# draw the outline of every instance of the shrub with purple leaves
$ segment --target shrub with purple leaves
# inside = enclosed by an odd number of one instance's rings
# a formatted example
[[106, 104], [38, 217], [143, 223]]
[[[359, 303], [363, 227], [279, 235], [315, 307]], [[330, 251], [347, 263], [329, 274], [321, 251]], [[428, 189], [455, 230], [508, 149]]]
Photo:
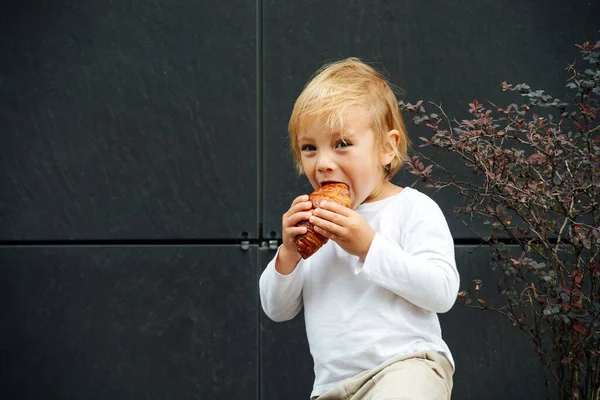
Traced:
[[[569, 97], [561, 100], [541, 90], [533, 90], [527, 85], [502, 83], [501, 90], [514, 92], [523, 101], [502, 107], [490, 102], [483, 104], [476, 100], [469, 104], [467, 120], [454, 118], [432, 102], [427, 103], [435, 112], [426, 112], [423, 100], [413, 104], [400, 102], [403, 112], [432, 134], [420, 138], [420, 147], [430, 147], [448, 155], [433, 158], [419, 152], [406, 160], [407, 169], [435, 190], [457, 190], [464, 202], [454, 210], [468, 227], [474, 219], [482, 219], [486, 231], [481, 235], [482, 245], [489, 247], [498, 280], [497, 284], [502, 301], [492, 301], [481, 297], [482, 279], [475, 279], [459, 293], [458, 302], [468, 307], [491, 311], [502, 314], [529, 337], [540, 360], [548, 399], [551, 385], [555, 385], [560, 399], [600, 399], [600, 125], [598, 121], [600, 89], [600, 41], [593, 45], [587, 42], [579, 46], [583, 67], [575, 63], [567, 66], [566, 87]], [[447, 162], [458, 161], [475, 173], [473, 181], [450, 173]]]

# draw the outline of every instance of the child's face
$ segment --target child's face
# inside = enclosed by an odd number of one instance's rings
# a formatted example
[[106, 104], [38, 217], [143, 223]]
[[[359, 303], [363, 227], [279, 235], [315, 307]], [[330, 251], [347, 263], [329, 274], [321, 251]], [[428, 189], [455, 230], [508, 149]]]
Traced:
[[299, 136], [298, 141], [301, 152], [301, 161], [304, 172], [315, 190], [327, 182], [342, 182], [349, 185], [351, 196], [351, 208], [354, 209], [365, 201], [369, 202], [378, 200], [385, 183], [383, 166], [390, 162], [386, 154], [382, 154], [376, 143], [369, 114], [362, 107], [356, 107], [351, 109], [344, 121], [343, 135], [338, 131], [331, 131], [322, 119], [312, 119], [308, 121], [305, 132]]

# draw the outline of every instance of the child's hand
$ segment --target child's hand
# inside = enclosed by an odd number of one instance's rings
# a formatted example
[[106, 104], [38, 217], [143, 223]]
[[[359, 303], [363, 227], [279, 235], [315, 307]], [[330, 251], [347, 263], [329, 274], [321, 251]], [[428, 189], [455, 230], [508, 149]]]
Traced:
[[303, 220], [308, 220], [311, 216], [312, 203], [309, 200], [309, 195], [301, 195], [294, 200], [289, 210], [283, 214], [282, 221], [282, 239], [283, 243], [276, 263], [276, 269], [281, 273], [285, 275], [291, 273], [294, 269], [301, 257], [297, 250], [295, 240], [296, 236], [307, 232], [307, 227], [297, 227], [294, 225]]
[[314, 214], [309, 220], [315, 227], [315, 231], [334, 241], [347, 252], [357, 256], [363, 261], [366, 257], [371, 244], [376, 233], [360, 214], [349, 208], [337, 204], [333, 202], [321, 202], [319, 208], [313, 210]]

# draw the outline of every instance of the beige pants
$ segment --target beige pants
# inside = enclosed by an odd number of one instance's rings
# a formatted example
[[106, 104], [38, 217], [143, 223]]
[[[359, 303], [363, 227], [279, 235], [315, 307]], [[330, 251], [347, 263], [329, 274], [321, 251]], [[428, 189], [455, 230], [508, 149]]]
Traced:
[[320, 400], [393, 400], [401, 399], [420, 400], [450, 400], [453, 383], [453, 369], [449, 361], [441, 354], [431, 351], [427, 351], [396, 357], [389, 360], [375, 368], [343, 381], [338, 387], [316, 398]]

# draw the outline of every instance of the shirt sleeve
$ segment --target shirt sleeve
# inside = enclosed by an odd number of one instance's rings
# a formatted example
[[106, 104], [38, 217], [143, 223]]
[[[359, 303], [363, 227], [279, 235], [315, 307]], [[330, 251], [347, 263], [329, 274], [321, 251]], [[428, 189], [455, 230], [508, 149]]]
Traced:
[[302, 266], [302, 259], [291, 274], [285, 275], [280, 274], [275, 268], [275, 262], [279, 253], [280, 246], [275, 256], [261, 275], [259, 282], [260, 297], [262, 309], [269, 318], [276, 322], [280, 322], [292, 319], [297, 315], [302, 308], [302, 289], [303, 285]]
[[442, 212], [433, 200], [429, 199], [415, 208], [406, 222], [399, 240], [395, 240], [376, 233], [364, 262], [355, 264], [354, 273], [363, 274], [368, 280], [384, 287], [419, 307], [432, 312], [443, 313], [451, 309], [456, 300], [460, 281], [455, 261], [454, 243], [445, 218]]

